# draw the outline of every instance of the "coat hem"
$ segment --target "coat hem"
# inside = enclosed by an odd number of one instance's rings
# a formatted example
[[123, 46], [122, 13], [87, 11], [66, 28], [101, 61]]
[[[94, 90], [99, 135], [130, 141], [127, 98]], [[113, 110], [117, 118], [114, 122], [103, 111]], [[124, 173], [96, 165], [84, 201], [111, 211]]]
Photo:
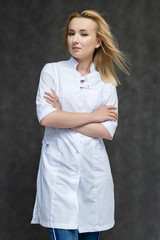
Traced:
[[106, 225], [102, 225], [90, 226], [81, 226], [83, 227], [79, 226], [78, 229], [79, 233], [90, 232], [103, 231], [108, 230], [114, 226], [115, 224], [115, 222], [113, 222], [111, 223]]
[[108, 230], [114, 226], [115, 224], [115, 222], [109, 223], [111, 224], [104, 225], [88, 226], [78, 226], [74, 224], [69, 224], [71, 225], [67, 224], [57, 223], [56, 224], [50, 223], [48, 221], [48, 223], [40, 221], [37, 219], [32, 219], [31, 224], [39, 224], [44, 227], [48, 228], [52, 228], [69, 229], [78, 229], [78, 232], [81, 233], [88, 232], [103, 231]]

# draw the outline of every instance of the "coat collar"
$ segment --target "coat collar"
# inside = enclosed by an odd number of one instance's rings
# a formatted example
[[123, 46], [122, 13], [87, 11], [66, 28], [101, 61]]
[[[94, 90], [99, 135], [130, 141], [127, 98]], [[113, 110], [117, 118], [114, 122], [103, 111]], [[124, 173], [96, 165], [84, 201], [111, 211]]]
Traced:
[[85, 80], [87, 84], [95, 85], [99, 82], [102, 81], [99, 73], [95, 68], [95, 67], [94, 63], [91, 64], [90, 69], [90, 73], [85, 75], [86, 76], [81, 76], [81, 75], [76, 69], [78, 64], [78, 63], [75, 58], [71, 56], [69, 60], [68, 61], [71, 67], [76, 70], [80, 77], [82, 79], [80, 80]]
[[[75, 70], [76, 70], [78, 63], [75, 58], [71, 56], [69, 60], [69, 62]], [[93, 61], [90, 67], [90, 73], [94, 71], [95, 69], [95, 68]]]

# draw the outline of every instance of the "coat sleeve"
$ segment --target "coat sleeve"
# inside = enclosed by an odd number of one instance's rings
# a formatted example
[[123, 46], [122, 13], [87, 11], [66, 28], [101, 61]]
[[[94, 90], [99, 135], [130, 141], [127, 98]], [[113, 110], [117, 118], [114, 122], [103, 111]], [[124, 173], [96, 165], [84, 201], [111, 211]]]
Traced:
[[[116, 112], [118, 112], [118, 100], [116, 86], [112, 84], [111, 83], [110, 91], [110, 95], [108, 99], [106, 104], [107, 106], [111, 105], [116, 107], [116, 109], [117, 107]], [[114, 134], [116, 130], [118, 123], [118, 121], [107, 120], [101, 123], [106, 127], [106, 128], [110, 134], [113, 140], [113, 138]]]
[[51, 88], [52, 89], [56, 91], [56, 87], [55, 82], [53, 78], [53, 73], [54, 75], [53, 69], [50, 62], [43, 67], [43, 68], [41, 72], [40, 77], [37, 93], [36, 100], [36, 109], [37, 115], [39, 122], [47, 115], [52, 112], [56, 110], [58, 110], [52, 106], [52, 105], [45, 101], [47, 100], [44, 98], [45, 92], [51, 92]]

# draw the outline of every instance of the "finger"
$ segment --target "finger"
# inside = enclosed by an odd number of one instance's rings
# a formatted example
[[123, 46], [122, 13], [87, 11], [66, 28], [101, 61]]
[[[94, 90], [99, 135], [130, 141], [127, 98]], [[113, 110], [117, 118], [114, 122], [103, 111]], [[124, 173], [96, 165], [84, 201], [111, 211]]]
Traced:
[[118, 112], [116, 110], [110, 109], [107, 108], [106, 110], [108, 113], [109, 115], [111, 113], [117, 115], [118, 117]]
[[55, 100], [56, 102], [58, 98], [56, 97], [58, 96], [53, 96], [52, 94], [48, 93], [45, 94], [47, 95], [43, 97], [45, 98], [50, 97], [48, 98]]
[[114, 114], [118, 115], [118, 111], [114, 109], [109, 109], [107, 110], [111, 113], [115, 113]]
[[116, 123], [117, 119], [115, 118], [110, 116], [108, 119], [109, 120], [115, 121]]
[[57, 107], [58, 106], [57, 103], [53, 103], [52, 101], [48, 100], [45, 101], [50, 104], [54, 107]]
[[51, 90], [54, 95], [56, 95], [56, 93], [52, 88]]
[[57, 101], [58, 97], [59, 96], [57, 96], [55, 91], [52, 89], [51, 88], [52, 93], [48, 92], [45, 92], [45, 94], [51, 97], [56, 99]]
[[44, 96], [44, 98], [49, 100], [51, 101], [55, 100], [53, 98], [48, 96]]
[[52, 93], [53, 93], [56, 100], [58, 101], [58, 97], [56, 93], [53, 89], [51, 89]]
[[48, 100], [45, 101], [49, 103], [53, 106], [55, 105], [52, 101]]
[[53, 98], [48, 96], [44, 96], [44, 98], [54, 103], [59, 102], [57, 100]]
[[116, 117], [114, 118], [118, 118], [118, 114], [115, 112], [109, 112], [109, 116]]
[[112, 110], [110, 110], [110, 113], [116, 116], [118, 116], [118, 113]]
[[105, 106], [109, 109], [116, 109], [114, 110], [118, 109], [114, 106], [110, 105], [111, 106]]
[[118, 119], [118, 115], [114, 114], [115, 113], [110, 113], [109, 116], [114, 118], [117, 119]]
[[52, 93], [46, 92], [45, 91], [45, 95], [52, 97], [54, 97], [54, 95]]

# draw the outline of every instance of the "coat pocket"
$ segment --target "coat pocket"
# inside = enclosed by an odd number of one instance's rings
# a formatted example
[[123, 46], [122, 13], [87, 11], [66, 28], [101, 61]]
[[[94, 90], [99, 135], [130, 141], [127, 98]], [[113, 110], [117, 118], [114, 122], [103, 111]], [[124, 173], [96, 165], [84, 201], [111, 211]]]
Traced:
[[55, 174], [58, 172], [60, 163], [59, 164], [60, 155], [60, 151], [59, 153], [55, 146], [51, 144], [44, 141], [43, 141], [41, 154], [40, 167], [40, 172], [47, 176], [51, 178], [54, 178]]
[[95, 147], [95, 155], [94, 153], [95, 159], [95, 165], [96, 175], [97, 179], [109, 178], [107, 177], [111, 176], [111, 171], [110, 164], [107, 152], [105, 146], [103, 142], [103, 140], [99, 141], [97, 141], [97, 143]]

